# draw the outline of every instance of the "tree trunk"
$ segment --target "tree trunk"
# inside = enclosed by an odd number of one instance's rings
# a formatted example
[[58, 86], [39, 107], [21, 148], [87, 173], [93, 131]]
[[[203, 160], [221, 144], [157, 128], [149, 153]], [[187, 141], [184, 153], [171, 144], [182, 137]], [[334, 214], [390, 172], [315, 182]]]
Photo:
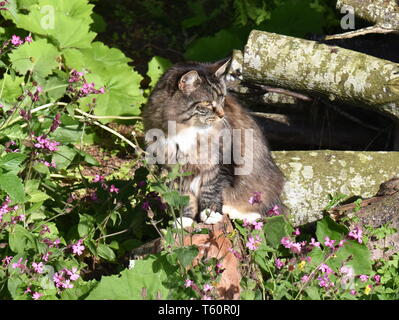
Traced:
[[[248, 81], [288, 89], [307, 94], [324, 96], [332, 101], [339, 100], [350, 104], [364, 107], [384, 113], [394, 118], [399, 119], [399, 64], [394, 63], [367, 55], [338, 47], [334, 47], [307, 40], [254, 30], [250, 35], [242, 59], [242, 79]], [[233, 55], [232, 73], [237, 69], [240, 61], [234, 61], [240, 54]]]

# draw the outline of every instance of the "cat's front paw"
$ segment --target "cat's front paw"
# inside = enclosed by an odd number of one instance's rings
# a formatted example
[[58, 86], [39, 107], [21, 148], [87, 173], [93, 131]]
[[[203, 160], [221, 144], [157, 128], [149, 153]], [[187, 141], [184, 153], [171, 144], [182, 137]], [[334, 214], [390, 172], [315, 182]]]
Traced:
[[223, 215], [217, 212], [213, 211], [209, 209], [204, 209], [200, 214], [200, 220], [206, 224], [216, 224], [222, 221], [223, 219]]
[[177, 220], [173, 223], [173, 227], [179, 229], [183, 228], [183, 229], [188, 227], [192, 227], [194, 223], [194, 220], [190, 218], [186, 217], [179, 217], [181, 218], [177, 218]]

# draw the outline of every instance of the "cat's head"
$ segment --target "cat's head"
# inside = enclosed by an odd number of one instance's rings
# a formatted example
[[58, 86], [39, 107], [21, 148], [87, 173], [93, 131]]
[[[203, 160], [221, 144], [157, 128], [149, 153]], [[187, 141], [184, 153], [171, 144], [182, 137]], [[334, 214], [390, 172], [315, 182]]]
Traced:
[[160, 82], [166, 82], [167, 86], [160, 86], [154, 90], [168, 90], [168, 101], [163, 100], [162, 104], [163, 108], [167, 108], [167, 114], [171, 115], [168, 120], [175, 120], [179, 123], [188, 126], [211, 126], [216, 123], [222, 121], [224, 116], [224, 103], [226, 92], [225, 76], [231, 59], [227, 59], [212, 64], [204, 63], [181, 63], [176, 65], [169, 69]]

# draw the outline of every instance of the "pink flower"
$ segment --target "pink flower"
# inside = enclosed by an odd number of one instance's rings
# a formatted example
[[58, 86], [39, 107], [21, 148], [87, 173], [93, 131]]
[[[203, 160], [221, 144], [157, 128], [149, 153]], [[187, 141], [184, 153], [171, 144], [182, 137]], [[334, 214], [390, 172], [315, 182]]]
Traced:
[[362, 243], [362, 231], [359, 227], [355, 227], [354, 229], [349, 232], [348, 236], [349, 238], [357, 240], [360, 243]]
[[333, 270], [326, 264], [321, 264], [319, 268], [319, 270], [320, 270], [324, 273], [329, 274], [333, 273]]
[[29, 97], [31, 98], [32, 102], [36, 102], [39, 101], [39, 96], [42, 91], [43, 91], [42, 87], [38, 86], [37, 87], [37, 88], [34, 94], [33, 94], [30, 92], [28, 92]]
[[43, 273], [44, 269], [43, 271], [44, 264], [41, 262], [38, 263], [34, 262], [33, 261], [32, 266], [35, 272], [40, 274]]
[[61, 144], [60, 143], [56, 141], [55, 141], [45, 138], [46, 137], [42, 135], [37, 137], [32, 137], [37, 141], [34, 145], [35, 148], [39, 149], [43, 149], [51, 151], [58, 151], [58, 150], [57, 146]]
[[251, 205], [258, 204], [262, 202], [261, 199], [261, 192], [253, 192], [253, 196], [250, 197], [249, 202]]
[[26, 260], [24, 264], [21, 263], [23, 259], [21, 258], [20, 258], [17, 263], [13, 263], [12, 266], [13, 269], [20, 268], [21, 270], [25, 270], [26, 268], [26, 264], [28, 260]]
[[343, 266], [340, 268], [340, 272], [344, 274], [345, 274], [350, 277], [354, 276], [354, 269], [352, 267], [348, 266]]
[[78, 243], [73, 244], [72, 247], [73, 253], [78, 255], [78, 256], [82, 255], [83, 251], [85, 250], [85, 246], [83, 245], [82, 244], [83, 240], [81, 239], [76, 242]]
[[0, 4], [0, 10], [7, 10], [9, 9], [4, 6], [9, 3], [8, 0], [3, 0], [5, 1], [1, 1]]
[[267, 211], [267, 215], [270, 216], [276, 216], [281, 215], [281, 213], [278, 205], [275, 205], [275, 206]]
[[296, 254], [300, 254], [301, 252], [301, 244], [296, 242], [292, 242], [290, 246], [290, 250], [294, 253]]
[[58, 272], [53, 275], [53, 280], [57, 288], [62, 288], [66, 289], [69, 288], [73, 288], [73, 284], [70, 283], [71, 280], [70, 279], [66, 279], [65, 275], [66, 269], [64, 269]]
[[30, 35], [26, 37], [25, 37], [24, 41], [25, 39], [25, 42], [30, 43], [32, 43], [33, 40], [31, 36]]
[[186, 279], [185, 282], [185, 286], [186, 288], [191, 287], [194, 283], [192, 280], [188, 279]]
[[32, 297], [35, 301], [36, 300], [40, 299], [43, 295], [43, 294], [38, 292], [34, 292], [32, 295]]
[[217, 265], [216, 263], [215, 270], [216, 274], [220, 274], [224, 272], [225, 268], [223, 268], [223, 265], [219, 263]]
[[18, 46], [23, 44], [23, 42], [19, 36], [17, 36], [14, 34], [11, 39], [11, 43], [15, 46], [17, 47]]
[[116, 187], [112, 184], [110, 187], [109, 192], [111, 193], [115, 192], [113, 193], [119, 193], [119, 188]]
[[359, 276], [360, 281], [362, 282], [366, 282], [367, 281], [369, 277], [366, 275], [363, 274]]
[[44, 165], [50, 168], [51, 167], [56, 168], [56, 164], [53, 160], [50, 164], [48, 161], [43, 160], [39, 160], [39, 162], [43, 163]]
[[318, 277], [317, 279], [319, 282], [319, 286], [322, 287], [327, 288], [331, 286], [334, 286], [334, 283], [331, 282], [327, 274], [325, 274], [321, 277]]
[[213, 286], [209, 284], [205, 284], [203, 288], [203, 291], [206, 292], [211, 291], [213, 288]]
[[60, 125], [61, 123], [60, 119], [61, 115], [60, 113], [57, 113], [54, 119], [53, 120], [52, 125], [50, 129], [50, 132], [54, 132]]
[[2, 258], [2, 262], [5, 268], [6, 267], [7, 267], [11, 261], [13, 257], [14, 256], [6, 256], [3, 260]]
[[104, 182], [104, 176], [100, 175], [98, 175], [96, 174], [93, 180], [94, 183], [99, 182]]
[[42, 260], [46, 262], [48, 262], [49, 256], [53, 253], [50, 251], [46, 253], [42, 256]]
[[336, 241], [337, 240], [332, 240], [328, 237], [325, 237], [325, 240], [324, 245], [331, 248], [334, 248], [334, 244]]
[[307, 283], [309, 281], [310, 277], [308, 275], [304, 275], [301, 279], [302, 284], [303, 283]]
[[380, 275], [376, 275], [375, 274], [374, 279], [376, 283], [376, 284], [380, 284], [381, 276]]
[[275, 265], [277, 269], [281, 269], [285, 264], [285, 262], [280, 259], [277, 258], [275, 261]]
[[84, 75], [84, 73], [82, 72], [78, 72], [77, 70], [73, 69], [70, 73], [69, 83], [73, 83], [81, 81], [81, 79]]
[[338, 245], [339, 247], [343, 247], [345, 242], [347, 241], [345, 240], [340, 240], [339, 244]]
[[263, 226], [263, 223], [261, 221], [257, 222], [258, 221], [253, 221], [252, 224], [253, 225], [255, 230], [262, 230]]
[[302, 233], [300, 232], [299, 228], [296, 228], [294, 232], [293, 231], [293, 235], [298, 236]]
[[150, 208], [150, 205], [148, 201], [147, 201], [143, 202], [143, 203], [141, 207], [142, 209], [147, 210]]
[[261, 242], [260, 236], [256, 235], [256, 239], [253, 237], [252, 236], [248, 237], [248, 241], [245, 246], [251, 250], [256, 250]]
[[77, 280], [80, 276], [76, 267], [74, 267], [70, 270], [69, 271], [66, 267], [64, 270], [68, 276], [69, 276], [71, 281], [73, 281]]
[[350, 294], [354, 296], [357, 294], [356, 290], [352, 289], [351, 291], [350, 289]]
[[250, 227], [252, 225], [250, 221], [244, 218], [243, 222], [243, 226], [246, 227]]
[[287, 237], [283, 237], [281, 240], [281, 243], [284, 247], [289, 249], [289, 247], [290, 249], [293, 242]]

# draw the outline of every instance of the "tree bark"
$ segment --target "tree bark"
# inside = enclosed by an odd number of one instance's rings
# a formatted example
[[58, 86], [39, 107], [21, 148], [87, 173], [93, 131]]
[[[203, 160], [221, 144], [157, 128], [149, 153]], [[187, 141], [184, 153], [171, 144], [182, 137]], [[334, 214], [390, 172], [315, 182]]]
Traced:
[[290, 218], [294, 225], [301, 225], [321, 219], [323, 210], [329, 202], [328, 194], [335, 195], [339, 193], [349, 196], [359, 196], [363, 198], [373, 197], [377, 192], [381, 183], [399, 175], [399, 152], [362, 152], [322, 150], [318, 151], [278, 151], [273, 153], [276, 162], [287, 179], [283, 194], [283, 202], [290, 210]]
[[[337, 100], [354, 105], [365, 107], [385, 114], [393, 118], [399, 119], [399, 64], [384, 60], [360, 53], [338, 47], [334, 47], [307, 40], [254, 30], [250, 35], [242, 59], [242, 79], [248, 81], [276, 87], [285, 88], [298, 92], [311, 95], [319, 95], [332, 101]], [[236, 54], [233, 59], [233, 65], [238, 65], [240, 61], [234, 61]], [[233, 66], [233, 70], [238, 68]]]

